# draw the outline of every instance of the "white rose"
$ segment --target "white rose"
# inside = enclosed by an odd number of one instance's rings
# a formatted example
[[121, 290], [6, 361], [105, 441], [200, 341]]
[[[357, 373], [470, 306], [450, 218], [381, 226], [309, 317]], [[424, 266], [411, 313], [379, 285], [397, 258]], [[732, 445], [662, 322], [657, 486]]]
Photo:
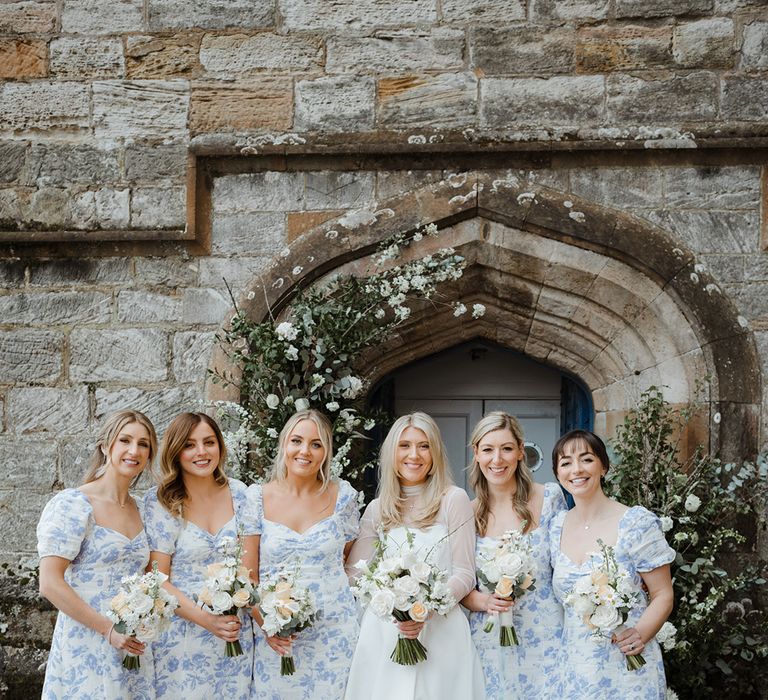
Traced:
[[281, 323], [276, 327], [275, 331], [277, 335], [285, 340], [290, 341], [295, 339], [298, 334], [298, 330], [294, 327], [292, 323], [286, 321]]
[[522, 557], [518, 553], [512, 552], [501, 556], [497, 560], [497, 564], [502, 573], [510, 577], [515, 578], [524, 572], [524, 567], [525, 563]]
[[338, 411], [339, 407], [339, 406], [338, 402], [334, 401], [333, 401], [326, 403], [325, 408], [330, 412], [334, 412]]
[[663, 649], [667, 651], [674, 649], [676, 642], [676, 637], [677, 629], [671, 622], [665, 622], [655, 637], [658, 643], [662, 645]]
[[128, 598], [126, 602], [127, 607], [137, 616], [145, 615], [147, 613], [153, 608], [154, 602], [152, 598], [139, 591], [134, 591]]
[[212, 602], [211, 606], [215, 613], [219, 614], [230, 610], [234, 605], [231, 597], [228, 593], [221, 591], [212, 594]]
[[390, 558], [385, 558], [379, 561], [377, 568], [377, 572], [383, 574], [390, 574], [398, 572], [403, 568], [403, 563], [401, 557], [388, 557]]
[[588, 597], [580, 596], [573, 597], [572, 607], [576, 615], [582, 618], [592, 614], [596, 606]]
[[298, 398], [295, 402], [296, 411], [304, 411], [308, 409], [310, 405], [308, 400], [305, 398]]
[[495, 560], [491, 560], [484, 564], [481, 568], [482, 573], [489, 581], [494, 583], [498, 581], [501, 577], [501, 573], [500, 569]]
[[409, 611], [411, 604], [410, 597], [405, 593], [396, 591], [394, 601], [394, 608], [400, 611]]
[[394, 584], [395, 593], [402, 593], [408, 596], [413, 596], [417, 595], [420, 589], [419, 582], [411, 576], [406, 574], [406, 575], [399, 577]]
[[140, 625], [135, 634], [136, 638], [140, 641], [144, 643], [152, 642], [156, 639], [158, 635], [157, 630], [154, 626], [150, 625]]
[[697, 511], [700, 507], [701, 503], [700, 499], [694, 494], [689, 494], [686, 499], [684, 506], [687, 511], [692, 513]]
[[573, 588], [573, 593], [580, 596], [588, 596], [593, 593], [594, 589], [590, 576], [585, 576], [578, 579], [575, 584]]
[[427, 563], [418, 561], [412, 564], [409, 568], [412, 576], [420, 583], [425, 583], [428, 581], [431, 571], [431, 567]]
[[617, 609], [608, 605], [599, 605], [590, 618], [590, 623], [605, 633], [610, 632], [620, 624], [622, 620], [621, 616]]
[[371, 608], [376, 615], [382, 619], [386, 619], [390, 617], [394, 608], [395, 600], [395, 596], [390, 590], [380, 590], [373, 595], [370, 604]]
[[662, 516], [660, 519], [661, 523], [662, 531], [666, 533], [672, 529], [674, 525], [674, 522], [672, 518], [668, 516]]
[[269, 394], [266, 398], [266, 403], [268, 407], [273, 410], [277, 408], [280, 404], [280, 400], [278, 396], [274, 394]]

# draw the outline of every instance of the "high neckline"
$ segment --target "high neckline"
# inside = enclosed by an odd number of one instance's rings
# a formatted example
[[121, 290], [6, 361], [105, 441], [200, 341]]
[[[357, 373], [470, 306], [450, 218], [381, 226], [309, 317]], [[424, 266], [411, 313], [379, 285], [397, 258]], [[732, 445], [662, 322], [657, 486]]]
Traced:
[[401, 490], [403, 497], [407, 498], [420, 495], [424, 490], [425, 487], [424, 484], [417, 484], [415, 485], [401, 485]]

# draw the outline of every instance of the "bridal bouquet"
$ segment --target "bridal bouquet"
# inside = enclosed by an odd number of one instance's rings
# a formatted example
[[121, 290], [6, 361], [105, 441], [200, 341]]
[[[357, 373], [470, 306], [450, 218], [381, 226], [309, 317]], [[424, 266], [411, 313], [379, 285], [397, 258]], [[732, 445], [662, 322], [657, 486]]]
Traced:
[[[299, 570], [281, 569], [274, 579], [262, 582], [258, 589], [261, 600], [259, 607], [263, 620], [262, 627], [268, 636], [278, 636], [288, 638], [314, 624], [317, 611], [314, 597], [308, 588], [295, 585]], [[292, 655], [281, 656], [281, 676], [292, 675], [295, 671], [295, 663]]]
[[[162, 584], [168, 577], [157, 569], [157, 563], [153, 562], [153, 571], [141, 575], [137, 574], [122, 579], [119, 592], [113, 597], [106, 615], [113, 623], [116, 631], [136, 638], [143, 643], [153, 641], [159, 633], [167, 629], [175, 610], [179, 604], [177, 599], [163, 588]], [[132, 670], [140, 668], [140, 657], [127, 653], [122, 663], [125, 668]]]
[[[626, 621], [630, 610], [639, 602], [640, 594], [634, 586], [627, 571], [619, 566], [616, 560], [613, 547], [604, 545], [602, 541], [598, 540], [602, 553], [602, 561], [594, 565], [590, 573], [578, 579], [573, 588], [564, 601], [565, 605], [572, 607], [592, 632], [593, 637], [599, 639], [610, 639], [614, 631], [619, 630]], [[641, 654], [625, 656], [628, 670], [637, 670], [647, 663]]]
[[[250, 570], [242, 564], [243, 551], [241, 538], [224, 537], [218, 547], [224, 560], [208, 565], [206, 573], [207, 577], [204, 586], [198, 595], [193, 596], [197, 603], [215, 615], [237, 615], [240, 609], [252, 606], [258, 602], [258, 597], [250, 577]], [[225, 655], [231, 657], [242, 655], [243, 651], [239, 640], [232, 642], [226, 642]]]
[[[380, 550], [370, 563], [361, 560], [355, 566], [362, 573], [352, 590], [357, 598], [370, 606], [375, 615], [385, 620], [393, 618], [401, 622], [411, 620], [423, 623], [432, 611], [445, 615], [457, 604], [448, 588], [446, 574], [417, 556], [413, 550], [399, 556], [384, 557]], [[427, 659], [427, 650], [419, 640], [399, 637], [390, 658], [396, 663], [403, 665], [413, 665]]]
[[[506, 599], [518, 599], [527, 592], [535, 590], [535, 575], [536, 566], [529, 539], [523, 534], [521, 530], [508, 530], [503, 534], [497, 544], [487, 545], [480, 549], [477, 560], [477, 574], [478, 580], [484, 589]], [[518, 645], [519, 641], [513, 623], [512, 610], [498, 614], [500, 629], [500, 646]], [[485, 632], [490, 633], [495, 625], [497, 616], [488, 613], [484, 627]]]

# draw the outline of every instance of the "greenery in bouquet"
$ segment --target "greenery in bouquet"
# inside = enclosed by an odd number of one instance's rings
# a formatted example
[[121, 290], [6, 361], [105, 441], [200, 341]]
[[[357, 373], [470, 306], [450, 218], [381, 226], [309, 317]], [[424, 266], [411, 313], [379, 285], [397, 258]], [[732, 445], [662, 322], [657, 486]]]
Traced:
[[657, 637], [662, 646], [668, 682], [681, 698], [713, 698], [729, 692], [734, 697], [757, 697], [768, 681], [768, 616], [760, 605], [758, 593], [765, 583], [765, 563], [758, 559], [754, 546], [759, 533], [765, 529], [765, 511], [768, 492], [768, 463], [762, 454], [753, 462], [725, 463], [699, 448], [689, 458], [682, 458], [679, 441], [694, 414], [693, 409], [674, 410], [663, 398], [663, 392], [655, 386], [643, 393], [636, 409], [626, 418], [612, 443], [613, 465], [607, 476], [607, 493], [628, 505], [642, 505], [658, 515], [669, 544], [678, 552], [672, 570], [676, 609]]
[[[438, 290], [439, 284], [461, 278], [466, 261], [449, 247], [414, 260], [397, 261], [414, 242], [438, 235], [437, 227], [433, 224], [408, 234], [397, 234], [384, 242], [373, 257], [372, 269], [363, 275], [343, 274], [297, 291], [280, 316], [253, 320], [237, 308], [229, 327], [218, 339], [240, 372], [238, 377], [215, 373], [212, 381], [233, 383], [240, 388], [240, 402], [217, 404], [235, 474], [247, 482], [264, 480], [276, 451], [278, 434], [293, 412], [309, 408], [319, 409], [332, 419], [334, 432], [334, 473], [353, 479], [371, 463], [351, 465], [350, 451], [354, 443], [383, 419], [379, 412], [364, 406], [365, 382], [357, 365], [365, 352], [390, 340], [410, 315], [412, 302], [419, 300], [445, 304]], [[465, 305], [455, 301], [449, 304], [457, 317], [469, 312]], [[484, 315], [485, 307], [476, 303], [470, 312], [474, 318]]]

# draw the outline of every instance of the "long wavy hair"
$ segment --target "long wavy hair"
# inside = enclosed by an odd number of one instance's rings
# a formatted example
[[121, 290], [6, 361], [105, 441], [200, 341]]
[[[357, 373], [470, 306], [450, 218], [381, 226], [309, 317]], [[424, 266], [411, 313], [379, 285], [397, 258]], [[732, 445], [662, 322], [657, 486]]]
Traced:
[[160, 484], [157, 490], [158, 501], [172, 514], [179, 517], [183, 515], [183, 505], [188, 495], [184, 482], [179, 456], [193, 431], [200, 423], [206, 423], [213, 431], [219, 444], [220, 458], [212, 476], [221, 487], [228, 482], [222, 466], [226, 463], [227, 451], [222, 433], [216, 421], [206, 414], [195, 412], [184, 412], [175, 417], [164, 433], [161, 447], [160, 466]]
[[424, 482], [423, 500], [414, 520], [411, 524], [416, 528], [426, 527], [434, 523], [439, 511], [442, 497], [453, 482], [450, 475], [446, 452], [437, 424], [430, 416], [422, 412], [415, 412], [400, 417], [394, 422], [381, 447], [379, 462], [379, 482], [378, 493], [382, 526], [387, 530], [404, 524], [404, 514], [405, 503], [397, 471], [397, 448], [403, 431], [410, 426], [420, 430], [425, 433], [433, 462]]
[[[90, 458], [88, 467], [81, 483], [87, 484], [100, 478], [106, 471], [109, 460], [109, 453], [122, 430], [131, 423], [136, 423], [144, 427], [149, 435], [149, 455], [146, 469], [152, 470], [153, 461], [157, 453], [157, 438], [154, 426], [147, 416], [137, 410], [122, 410], [111, 414], [104, 420], [97, 437], [95, 446]], [[135, 478], [133, 484], [140, 478], [141, 474]]]
[[[511, 500], [512, 508], [520, 519], [525, 522], [524, 532], [528, 532], [535, 525], [532, 512], [529, 505], [529, 500], [533, 491], [533, 476], [527, 464], [524, 449], [524, 436], [522, 428], [516, 418], [502, 411], [494, 411], [483, 417], [476, 425], [471, 437], [471, 442], [475, 455], [484, 436], [491, 432], [499, 430], [509, 430], [522, 453], [514, 475], [516, 488]], [[476, 495], [475, 512], [475, 523], [477, 532], [484, 537], [490, 516], [490, 496], [488, 483], [475, 456], [470, 468], [469, 481]]]
[[331, 478], [331, 467], [333, 456], [333, 442], [332, 438], [333, 430], [331, 423], [325, 415], [314, 409], [309, 409], [297, 412], [290, 417], [280, 432], [278, 439], [278, 450], [271, 471], [270, 480], [277, 481], [282, 481], [286, 478], [287, 472], [285, 460], [287, 442], [296, 425], [303, 420], [311, 420], [317, 428], [319, 439], [326, 452], [318, 476], [321, 483], [320, 493], [325, 491]]

